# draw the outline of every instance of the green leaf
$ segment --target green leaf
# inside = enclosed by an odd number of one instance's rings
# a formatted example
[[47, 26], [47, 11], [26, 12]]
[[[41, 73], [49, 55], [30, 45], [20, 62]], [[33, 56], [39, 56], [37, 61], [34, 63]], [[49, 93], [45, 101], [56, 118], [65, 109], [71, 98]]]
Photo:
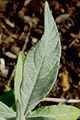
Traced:
[[26, 58], [25, 59], [24, 66], [23, 79], [21, 87], [21, 91], [22, 107], [24, 112], [27, 112], [28, 108], [30, 110], [35, 107], [35, 106], [39, 101], [41, 99], [47, 95], [50, 90], [53, 86], [57, 77], [59, 66], [60, 59], [61, 53], [61, 49], [59, 33], [58, 32], [57, 27], [53, 18], [47, 2], [45, 4], [45, 22], [44, 20], [45, 26], [45, 30], [41, 40], [40, 40], [38, 44], [29, 51]]
[[28, 120], [65, 120], [63, 119], [68, 120], [77, 120], [80, 115], [80, 109], [77, 108], [73, 106], [67, 105], [55, 105], [51, 106], [48, 106], [39, 108], [36, 110], [32, 112], [31, 117], [30, 115]]
[[0, 101], [4, 103], [8, 106], [10, 107], [15, 103], [13, 91], [11, 90], [6, 92], [5, 92], [1, 95], [0, 96]]
[[0, 116], [0, 120], [7, 120], [5, 118], [1, 118]]
[[4, 119], [8, 118], [12, 118], [16, 116], [16, 113], [10, 108], [6, 105], [4, 103], [0, 102], [0, 118], [6, 118]]
[[6, 119], [9, 120], [16, 120], [16, 118], [8, 118], [10, 119]]
[[17, 102], [17, 99], [20, 103], [20, 97], [21, 99], [20, 93], [20, 89], [22, 80], [23, 72], [23, 66], [24, 56], [23, 52], [20, 52], [19, 54], [17, 63], [16, 68], [14, 82], [15, 80], [14, 84], [15, 94], [15, 99]]
[[22, 81], [23, 73], [23, 67], [24, 59], [24, 55], [22, 51], [19, 53], [16, 69], [15, 74], [15, 79], [13, 80], [15, 80], [14, 84], [15, 94], [15, 99], [16, 105], [17, 115], [16, 113], [17, 120], [21, 120], [23, 117], [23, 113], [21, 107], [21, 91], [20, 90]]

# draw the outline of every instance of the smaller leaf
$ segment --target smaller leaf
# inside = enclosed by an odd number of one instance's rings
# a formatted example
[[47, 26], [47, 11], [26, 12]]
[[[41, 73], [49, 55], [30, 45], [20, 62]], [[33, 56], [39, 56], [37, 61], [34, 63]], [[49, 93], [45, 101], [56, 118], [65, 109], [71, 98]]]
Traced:
[[73, 106], [65, 105], [56, 105], [52, 106], [48, 106], [39, 108], [36, 110], [32, 112], [30, 116], [28, 116], [29, 119], [27, 120], [65, 120], [63, 119], [68, 120], [74, 120], [78, 119], [78, 118], [80, 115], [80, 109], [77, 108]]
[[23, 52], [20, 52], [19, 55], [16, 67], [15, 77], [14, 81], [15, 80], [14, 84], [15, 94], [16, 110], [17, 109], [16, 115], [16, 119], [19, 120], [24, 120], [23, 117], [24, 117], [21, 107], [21, 89], [20, 91], [22, 81], [23, 73], [23, 66], [24, 60], [24, 56]]
[[1, 95], [0, 96], [0, 101], [7, 105], [7, 106], [11, 107], [15, 102], [14, 95], [12, 90], [5, 92]]
[[0, 102], [0, 118], [6, 118], [4, 119], [9, 118], [14, 118], [16, 115], [16, 113], [10, 108], [6, 105], [4, 103]]
[[16, 118], [8, 118], [10, 119], [6, 119], [9, 120], [16, 120]]
[[1, 118], [0, 116], [0, 120], [7, 120], [5, 118]]
[[23, 68], [24, 55], [23, 52], [20, 52], [18, 58], [17, 64], [16, 67], [15, 76], [14, 80], [15, 80], [14, 84], [15, 92], [15, 98], [16, 102], [18, 99], [20, 102], [20, 88], [22, 80]]

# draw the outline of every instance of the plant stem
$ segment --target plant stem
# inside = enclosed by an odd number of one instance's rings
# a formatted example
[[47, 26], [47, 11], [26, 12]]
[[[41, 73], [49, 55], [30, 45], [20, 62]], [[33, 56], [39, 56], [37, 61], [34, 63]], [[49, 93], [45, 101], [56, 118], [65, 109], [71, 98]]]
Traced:
[[27, 34], [25, 42], [23, 46], [22, 51], [24, 52], [26, 48], [26, 46], [29, 40], [30, 32], [27, 33], [29, 34]]
[[80, 103], [80, 99], [69, 99], [69, 100], [62, 98], [44, 98], [39, 102], [45, 102], [43, 101], [50, 102], [62, 103], [66, 102], [64, 103]]

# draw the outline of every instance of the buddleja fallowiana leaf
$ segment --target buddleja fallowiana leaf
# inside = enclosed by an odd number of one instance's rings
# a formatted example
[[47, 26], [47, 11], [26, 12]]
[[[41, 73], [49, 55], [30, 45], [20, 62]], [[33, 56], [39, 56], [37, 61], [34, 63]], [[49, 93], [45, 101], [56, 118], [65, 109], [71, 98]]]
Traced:
[[0, 117], [0, 120], [7, 120], [4, 118]]
[[65, 120], [63, 119], [68, 120], [77, 120], [79, 118], [80, 114], [80, 109], [77, 108], [73, 106], [67, 105], [54, 105], [52, 106], [48, 106], [39, 108], [31, 113], [32, 114], [28, 116], [27, 120]]
[[27, 110], [31, 110], [39, 101], [40, 100], [47, 95], [50, 90], [50, 89], [54, 84], [57, 77], [57, 73], [58, 73], [60, 59], [61, 51], [60, 39], [58, 31], [54, 20], [52, 16], [52, 14], [50, 10], [47, 1], [45, 4], [45, 19], [44, 23], [45, 23], [44, 29], [45, 27], [44, 33], [41, 40], [40, 40], [38, 44], [29, 51], [26, 58], [25, 59], [24, 66], [23, 79], [21, 87], [21, 99], [23, 111], [24, 111], [26, 114]]
[[[0, 118], [8, 119], [10, 118], [14, 118], [16, 115], [16, 113], [10, 108], [6, 105], [4, 103], [0, 102]], [[0, 120], [1, 120], [2, 119], [0, 119]]]
[[[22, 81], [23, 73], [23, 67], [24, 59], [24, 55], [22, 51], [19, 53], [17, 64], [16, 67], [15, 76], [14, 80], [15, 80], [14, 84], [15, 94], [15, 99], [17, 112], [16, 119], [18, 120], [22, 120], [23, 116], [23, 112], [20, 110], [22, 110], [21, 107], [21, 89], [20, 91]], [[23, 120], [24, 120], [24, 119], [23, 118]]]
[[20, 89], [23, 75], [23, 68], [24, 56], [23, 52], [20, 52], [19, 54], [17, 63], [16, 68], [14, 82], [15, 80], [14, 84], [15, 94], [15, 100], [21, 101], [20, 100], [21, 98], [20, 93]]

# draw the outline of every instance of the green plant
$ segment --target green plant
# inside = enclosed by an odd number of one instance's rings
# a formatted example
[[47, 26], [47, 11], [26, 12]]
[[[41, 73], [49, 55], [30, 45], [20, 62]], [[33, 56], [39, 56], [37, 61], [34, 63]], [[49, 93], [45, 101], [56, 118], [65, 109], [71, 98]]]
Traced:
[[23, 52], [20, 52], [17, 63], [15, 75], [15, 85], [14, 83], [15, 96], [16, 112], [11, 108], [10, 108], [1, 102], [0, 103], [0, 119], [3, 120], [63, 120], [65, 116], [65, 120], [76, 120], [79, 116], [80, 110], [77, 108], [72, 106], [60, 105], [62, 104], [55, 106], [57, 105], [43, 107], [33, 110], [38, 103], [47, 95], [53, 86], [57, 77], [57, 75], [59, 67], [61, 52], [60, 38], [59, 35], [56, 25], [53, 18], [47, 2], [45, 2], [45, 22], [44, 29], [45, 27], [44, 33], [40, 41], [28, 52], [27, 56], [25, 56]]

